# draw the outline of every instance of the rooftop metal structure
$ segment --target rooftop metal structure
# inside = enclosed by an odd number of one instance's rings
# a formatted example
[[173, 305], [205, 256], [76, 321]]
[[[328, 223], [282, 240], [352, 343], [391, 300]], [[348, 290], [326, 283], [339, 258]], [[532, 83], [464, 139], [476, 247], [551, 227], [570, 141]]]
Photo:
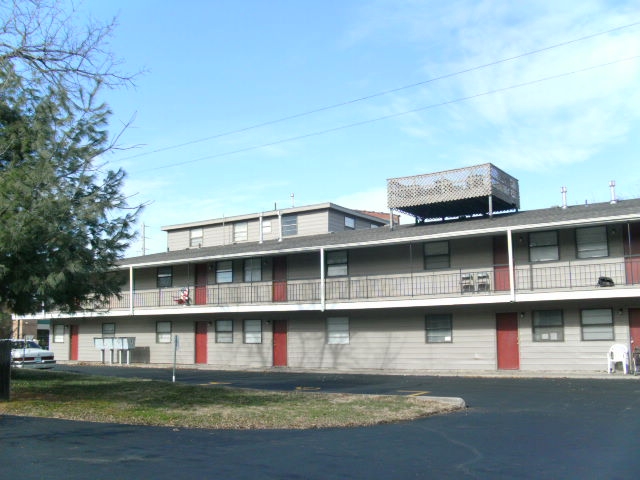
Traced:
[[413, 216], [418, 221], [433, 219], [455, 218], [480, 214], [492, 216], [496, 212], [512, 211], [520, 208], [518, 180], [488, 162], [480, 165], [415, 176], [393, 178], [387, 179], [388, 208]]

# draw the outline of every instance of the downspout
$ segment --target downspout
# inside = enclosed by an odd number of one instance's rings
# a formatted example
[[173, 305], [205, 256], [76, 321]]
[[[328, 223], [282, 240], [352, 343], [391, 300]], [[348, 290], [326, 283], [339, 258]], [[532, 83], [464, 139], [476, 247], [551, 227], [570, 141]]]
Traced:
[[259, 243], [262, 244], [264, 239], [263, 230], [263, 214], [261, 211], [259, 218]]
[[134, 281], [133, 266], [129, 266], [129, 284], [130, 284], [129, 288], [130, 300], [129, 311], [130, 315], [134, 315], [134, 291], [133, 287], [134, 285]]
[[325, 252], [324, 247], [320, 247], [320, 293], [321, 311], [325, 312], [326, 304], [325, 279], [325, 270], [324, 266], [325, 262]]
[[508, 261], [509, 267], [509, 277], [511, 303], [516, 301], [515, 286], [515, 274], [514, 265], [513, 250], [512, 235], [512, 231], [510, 228], [507, 231]]
[[283, 235], [282, 220], [282, 216], [281, 211], [278, 210], [277, 213], [278, 217], [279, 229], [279, 236], [278, 241], [282, 241]]

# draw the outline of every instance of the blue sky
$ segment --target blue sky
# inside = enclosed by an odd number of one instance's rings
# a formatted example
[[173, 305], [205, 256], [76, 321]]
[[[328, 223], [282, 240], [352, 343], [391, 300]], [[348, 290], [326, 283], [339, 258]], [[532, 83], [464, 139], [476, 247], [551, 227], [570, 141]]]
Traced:
[[[136, 87], [103, 92], [103, 99], [113, 108], [112, 131], [133, 120], [118, 142], [124, 149], [105, 157], [105, 161], [128, 172], [126, 190], [136, 202], [149, 202], [140, 220], [146, 224], [146, 253], [164, 252], [167, 240], [161, 226], [288, 207], [294, 193], [296, 206], [330, 201], [351, 208], [386, 211], [386, 179], [491, 162], [520, 180], [521, 209], [543, 208], [561, 204], [561, 187], [566, 185], [569, 204], [609, 200], [609, 180], [615, 180], [618, 198], [640, 197], [640, 58], [640, 2], [619, 0], [514, 1], [496, 0], [261, 0], [85, 0], [79, 10], [99, 20], [118, 16], [118, 25], [110, 46], [126, 71], [146, 70], [136, 81]], [[132, 245], [128, 256], [141, 254], [141, 240]]]

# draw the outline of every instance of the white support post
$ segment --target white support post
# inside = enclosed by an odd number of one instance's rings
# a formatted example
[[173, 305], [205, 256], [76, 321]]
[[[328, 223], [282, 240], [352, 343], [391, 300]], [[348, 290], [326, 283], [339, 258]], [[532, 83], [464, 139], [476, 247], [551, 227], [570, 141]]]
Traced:
[[134, 279], [133, 266], [130, 266], [129, 271], [129, 282], [130, 306], [129, 304], [130, 315], [133, 315], [134, 311], [134, 288], [133, 290], [134, 283]]
[[325, 287], [326, 283], [325, 278], [325, 252], [324, 248], [320, 248], [320, 285], [321, 307], [321, 311], [325, 311], [326, 301], [326, 294]]

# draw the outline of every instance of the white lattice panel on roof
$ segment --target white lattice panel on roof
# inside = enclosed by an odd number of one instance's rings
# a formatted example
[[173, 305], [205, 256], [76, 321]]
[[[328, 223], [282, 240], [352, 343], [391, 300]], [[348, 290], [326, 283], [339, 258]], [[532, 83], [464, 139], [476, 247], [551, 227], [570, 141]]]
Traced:
[[517, 180], [491, 164], [474, 166], [428, 174], [388, 179], [387, 183], [388, 191], [388, 204], [389, 208], [404, 210], [408, 207], [435, 204], [440, 204], [484, 197], [493, 197], [514, 208], [519, 208], [519, 189]]

